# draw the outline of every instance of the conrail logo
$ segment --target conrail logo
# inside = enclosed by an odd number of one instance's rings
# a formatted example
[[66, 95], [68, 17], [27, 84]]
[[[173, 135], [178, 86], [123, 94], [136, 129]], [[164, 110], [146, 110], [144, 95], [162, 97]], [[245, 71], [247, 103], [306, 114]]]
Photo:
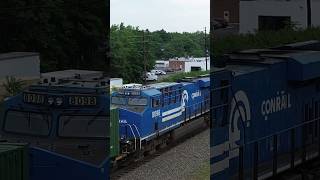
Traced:
[[275, 113], [288, 109], [292, 107], [291, 102], [291, 96], [290, 94], [285, 92], [286, 91], [281, 91], [281, 93], [279, 92], [277, 92], [277, 96], [271, 98], [263, 101], [261, 105], [261, 113], [264, 117], [265, 115], [265, 120], [268, 120], [268, 116], [274, 113]]

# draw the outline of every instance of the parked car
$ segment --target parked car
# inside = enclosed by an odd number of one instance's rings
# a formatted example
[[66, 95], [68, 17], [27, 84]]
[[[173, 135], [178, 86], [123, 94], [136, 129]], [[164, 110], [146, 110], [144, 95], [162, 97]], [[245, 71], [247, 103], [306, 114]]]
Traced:
[[168, 68], [164, 70], [166, 71], [164, 72], [174, 72], [174, 70], [170, 68]]
[[155, 73], [157, 75], [164, 75], [167, 73], [165, 71], [161, 70], [160, 70], [154, 69], [156, 70], [151, 70], [151, 73]]
[[224, 19], [215, 18], [213, 21], [213, 26], [215, 30], [218, 29], [224, 28], [228, 27], [228, 22]]
[[158, 77], [155, 73], [151, 72], [147, 72], [145, 77], [147, 81], [157, 81], [158, 79]]

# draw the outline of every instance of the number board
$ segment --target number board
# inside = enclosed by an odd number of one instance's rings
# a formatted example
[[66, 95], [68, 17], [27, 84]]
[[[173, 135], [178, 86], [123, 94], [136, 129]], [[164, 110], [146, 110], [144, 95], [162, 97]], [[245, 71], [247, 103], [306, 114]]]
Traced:
[[69, 105], [76, 106], [93, 106], [97, 105], [97, 97], [91, 96], [70, 96], [69, 99]]
[[45, 95], [40, 94], [28, 93], [23, 93], [23, 99], [25, 103], [38, 104], [45, 104]]

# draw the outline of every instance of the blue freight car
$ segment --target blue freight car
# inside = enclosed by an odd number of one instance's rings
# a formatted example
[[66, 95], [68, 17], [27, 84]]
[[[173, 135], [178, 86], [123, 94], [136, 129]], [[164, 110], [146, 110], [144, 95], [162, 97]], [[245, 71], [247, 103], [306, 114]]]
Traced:
[[196, 117], [202, 116], [209, 111], [210, 101], [209, 97], [210, 77], [200, 77], [196, 78], [186, 79], [180, 82], [165, 83], [167, 82], [152, 84], [147, 86], [143, 86], [132, 88], [123, 88], [112, 94], [112, 106], [119, 108], [120, 134], [120, 147], [121, 151], [119, 155], [118, 159], [125, 157], [129, 154], [142, 154], [153, 150], [157, 147], [169, 142], [169, 141], [175, 139], [174, 130], [184, 127], [191, 122]]
[[83, 78], [78, 75], [73, 78], [61, 79], [53, 78], [44, 80], [38, 84], [32, 85], [19, 94], [13, 97], [7, 98], [4, 103], [4, 111], [3, 120], [1, 128], [1, 139], [10, 142], [26, 142], [30, 143], [30, 147], [29, 151], [30, 155], [29, 163], [30, 173], [30, 180], [38, 180], [75, 179], [79, 180], [96, 179], [104, 180], [108, 179], [108, 153], [109, 149], [108, 144], [109, 139], [108, 135], [109, 93], [108, 79], [97, 77]]
[[215, 64], [220, 66], [214, 68], [212, 76], [212, 90], [211, 95], [212, 101], [211, 122], [211, 179], [215, 180], [238, 179], [266, 179], [315, 157], [319, 156], [320, 126], [320, 42], [312, 41], [268, 49], [248, 50], [230, 54], [223, 57]]

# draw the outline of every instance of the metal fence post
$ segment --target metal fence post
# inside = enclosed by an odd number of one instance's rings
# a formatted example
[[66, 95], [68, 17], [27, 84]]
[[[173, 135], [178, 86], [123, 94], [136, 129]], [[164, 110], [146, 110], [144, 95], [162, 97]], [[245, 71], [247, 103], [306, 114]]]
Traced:
[[255, 142], [254, 145], [254, 151], [253, 156], [254, 154], [253, 161], [253, 178], [254, 180], [258, 180], [258, 161], [259, 149], [258, 142]]
[[291, 132], [291, 162], [290, 162], [292, 170], [294, 168], [295, 164], [294, 165], [295, 159], [295, 129], [292, 129]]
[[277, 173], [277, 155], [278, 151], [277, 140], [277, 135], [274, 135], [273, 138], [273, 175], [274, 177]]
[[244, 163], [243, 165], [244, 161], [244, 152], [243, 148], [245, 147], [241, 146], [240, 145], [239, 152], [239, 167], [238, 172], [239, 176], [239, 180], [244, 180], [244, 171], [243, 167], [244, 169]]

